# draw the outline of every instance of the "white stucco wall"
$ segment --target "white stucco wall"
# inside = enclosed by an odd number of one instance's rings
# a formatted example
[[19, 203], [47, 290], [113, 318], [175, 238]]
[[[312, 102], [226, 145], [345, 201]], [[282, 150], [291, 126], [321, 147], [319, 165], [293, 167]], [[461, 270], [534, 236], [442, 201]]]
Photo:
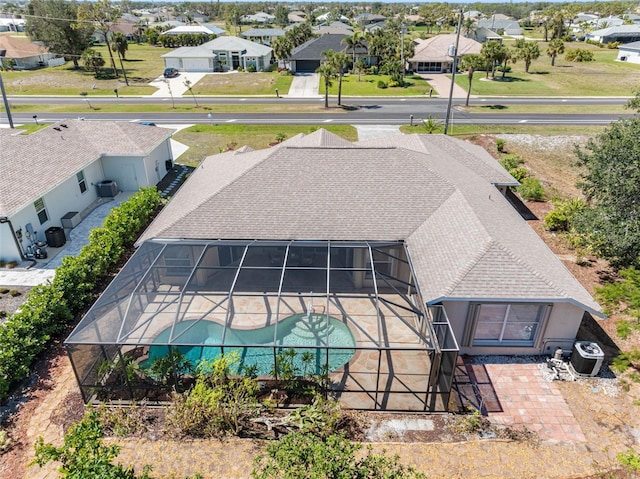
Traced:
[[625, 61], [629, 63], [640, 64], [640, 51], [628, 51], [621, 48], [618, 53], [617, 60], [620, 61]]
[[443, 303], [453, 331], [460, 348], [461, 354], [481, 355], [486, 354], [504, 354], [508, 355], [517, 354], [552, 354], [558, 346], [566, 350], [570, 350], [574, 341], [584, 313], [582, 309], [568, 303], [554, 303], [544, 330], [539, 333], [534, 347], [521, 348], [517, 347], [490, 346], [476, 347], [464, 345], [464, 338], [469, 310], [469, 302], [461, 301], [449, 301]]

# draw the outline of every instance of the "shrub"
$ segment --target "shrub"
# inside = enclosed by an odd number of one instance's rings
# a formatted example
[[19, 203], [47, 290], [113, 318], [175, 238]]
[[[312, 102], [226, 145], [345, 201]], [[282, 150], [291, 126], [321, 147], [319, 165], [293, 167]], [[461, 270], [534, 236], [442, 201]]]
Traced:
[[527, 168], [523, 167], [518, 167], [510, 170], [509, 169], [509, 174], [515, 178], [518, 182], [522, 182], [523, 180], [529, 176], [529, 171]]
[[6, 262], [6, 267], [10, 269], [17, 267], [18, 263], [15, 261], [11, 261], [7, 263]]
[[246, 71], [252, 73], [257, 71], [256, 66], [252, 64], [251, 64], [247, 66]]
[[377, 85], [378, 88], [382, 89], [386, 89], [387, 87], [387, 83], [386, 83], [382, 80], [378, 80]]
[[589, 50], [581, 49], [570, 49], [566, 51], [565, 58], [567, 61], [578, 62], [590, 62], [595, 60], [593, 52]]
[[9, 295], [13, 297], [16, 297], [21, 295], [22, 293], [20, 291], [13, 289], [9, 291]]
[[503, 153], [504, 151], [505, 144], [505, 140], [503, 139], [497, 139], [496, 142], [496, 148], [498, 152]]
[[5, 294], [9, 292], [10, 290], [7, 288], [3, 288], [5, 287], [1, 288], [0, 289], [0, 294]]
[[516, 154], [508, 154], [499, 159], [499, 163], [508, 171], [518, 167], [524, 163], [524, 159], [520, 156]]
[[0, 319], [3, 319], [7, 317], [8, 316], [8, 312], [4, 310], [0, 310]]
[[554, 201], [553, 204], [554, 208], [545, 216], [544, 223], [547, 228], [552, 231], [570, 231], [572, 221], [577, 213], [586, 208], [586, 204], [582, 199], [577, 198], [561, 201]]
[[1, 260], [0, 258], [0, 267], [5, 267], [6, 263], [6, 261], [5, 260]]
[[529, 177], [530, 178], [524, 178], [520, 186], [516, 188], [518, 192], [522, 197], [524, 199], [528, 201], [544, 201], [545, 191], [543, 186], [538, 179]]

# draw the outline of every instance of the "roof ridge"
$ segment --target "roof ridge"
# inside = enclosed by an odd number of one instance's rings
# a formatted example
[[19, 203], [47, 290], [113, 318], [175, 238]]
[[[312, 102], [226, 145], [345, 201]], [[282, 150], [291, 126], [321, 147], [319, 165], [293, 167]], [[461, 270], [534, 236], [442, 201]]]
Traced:
[[471, 256], [466, 266], [460, 270], [458, 276], [445, 288], [443, 296], [449, 295], [463, 280], [480, 261], [490, 250], [492, 245], [496, 241], [492, 238], [484, 244], [479, 250], [478, 252]]

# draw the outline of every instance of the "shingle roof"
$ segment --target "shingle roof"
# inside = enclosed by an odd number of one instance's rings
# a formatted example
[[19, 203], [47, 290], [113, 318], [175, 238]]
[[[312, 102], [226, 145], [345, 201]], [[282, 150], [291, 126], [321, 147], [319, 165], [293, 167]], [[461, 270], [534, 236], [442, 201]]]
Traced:
[[281, 29], [267, 28], [252, 28], [241, 33], [242, 37], [248, 38], [251, 37], [272, 37], [283, 36], [285, 33], [285, 31]]
[[500, 299], [571, 302], [594, 312], [601, 310], [598, 305], [519, 215], [496, 188], [495, 183], [513, 181], [506, 172], [490, 165], [488, 154], [477, 147], [444, 135], [413, 135], [349, 144], [322, 129], [310, 135], [299, 135], [273, 148], [244, 153], [228, 152], [207, 158], [143, 235], [139, 242], [152, 238], [205, 239], [401, 240], [406, 242], [424, 299], [433, 303], [447, 299]]
[[26, 58], [49, 52], [48, 49], [44, 47], [31, 42], [26, 39], [12, 36], [10, 35], [0, 35], [0, 50], [6, 50], [5, 57], [10, 58]]
[[322, 60], [322, 53], [331, 50], [338, 52], [346, 52], [348, 47], [341, 41], [349, 35], [343, 34], [326, 34], [316, 38], [312, 39], [295, 48], [292, 52], [291, 56], [291, 60]]
[[[173, 131], [163, 128], [153, 128], [128, 122], [66, 120], [28, 135], [2, 135], [0, 153], [0, 216], [9, 216], [52, 189], [104, 155], [131, 156], [145, 156], [160, 143], [170, 137]], [[64, 123], [68, 128], [61, 127]]]
[[[427, 61], [436, 62], [451, 62], [452, 58], [448, 56], [448, 52], [450, 45], [455, 45], [456, 41], [456, 35], [452, 34], [443, 34], [421, 41], [415, 48], [414, 56], [408, 61], [413, 62], [423, 62]], [[482, 46], [479, 42], [469, 38], [461, 36], [459, 39], [458, 50], [458, 55], [464, 55], [474, 53], [480, 53]]]

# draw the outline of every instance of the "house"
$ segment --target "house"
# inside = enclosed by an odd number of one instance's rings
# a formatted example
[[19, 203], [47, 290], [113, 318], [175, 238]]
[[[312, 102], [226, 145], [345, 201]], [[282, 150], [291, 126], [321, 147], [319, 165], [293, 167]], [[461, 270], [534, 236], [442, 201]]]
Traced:
[[313, 27], [313, 30], [315, 34], [320, 36], [329, 34], [346, 35], [352, 35], [354, 29], [349, 25], [340, 21], [334, 21], [329, 24], [325, 23], [320, 24]]
[[8, 17], [4, 17], [0, 18], [0, 32], [10, 31], [11, 32], [24, 32], [25, 20], [24, 18], [16, 18], [12, 16]]
[[640, 64], [640, 41], [629, 43], [618, 46], [618, 54], [616, 60], [623, 61], [631, 63]]
[[386, 21], [386, 17], [382, 15], [374, 14], [365, 12], [358, 15], [354, 17], [354, 22], [362, 26], [375, 23], [380, 23]]
[[288, 13], [288, 17], [289, 23], [303, 23], [307, 21], [307, 17], [306, 13], [302, 11], [297, 10]]
[[241, 23], [250, 24], [267, 24], [275, 22], [275, 16], [264, 12], [258, 12], [251, 15], [243, 15], [240, 19]]
[[483, 27], [495, 32], [503, 32], [504, 35], [511, 36], [518, 36], [522, 35], [522, 28], [517, 21], [510, 19], [500, 19], [498, 14], [485, 19], [478, 20], [476, 24], [480, 27]]
[[[129, 122], [66, 120], [28, 135], [16, 134], [14, 130], [0, 129], [0, 167], [3, 173], [0, 177], [0, 234], [0, 259], [7, 261], [20, 261], [27, 252], [28, 246], [37, 241], [46, 242], [46, 229], [61, 226], [61, 219], [71, 211], [80, 215], [102, 196], [111, 196], [118, 191], [134, 191], [157, 184], [171, 167], [173, 159], [170, 141], [173, 131], [163, 128], [151, 127]], [[109, 191], [101, 191], [99, 185], [108, 181]], [[34, 231], [36, 237], [25, 234], [29, 230]]]
[[241, 32], [241, 36], [246, 39], [254, 42], [266, 45], [270, 45], [273, 40], [278, 37], [285, 35], [285, 31], [281, 29], [271, 28], [252, 28], [242, 33]]
[[[411, 70], [418, 73], [444, 73], [451, 72], [453, 62], [453, 58], [449, 56], [451, 46], [456, 44], [456, 35], [452, 34], [445, 34], [435, 36], [425, 40], [420, 40], [415, 47], [414, 56], [408, 60]], [[482, 47], [480, 43], [472, 39], [460, 36], [458, 46], [458, 56], [463, 56], [469, 54], [475, 53], [479, 54]]]
[[126, 374], [100, 374], [98, 369], [105, 360], [123, 368], [122, 355], [146, 365], [175, 349], [190, 361], [209, 360], [227, 351], [236, 351], [244, 367], [251, 367], [262, 381], [275, 378], [281, 352], [292, 349], [294, 358], [307, 354], [311, 371], [326, 371], [330, 383], [325, 387], [348, 408], [408, 411], [447, 411], [458, 354], [550, 355], [558, 348], [570, 351], [585, 312], [600, 314], [599, 306], [504, 196], [508, 187], [518, 184], [483, 148], [446, 135], [402, 135], [352, 143], [321, 129], [308, 135], [299, 135], [271, 148], [255, 151], [248, 147], [207, 157], [137, 241], [137, 251], [65, 341], [85, 401], [140, 399], [151, 393], [160, 400], [181, 384], [173, 378], [168, 385], [141, 380], [125, 384]]
[[212, 24], [206, 24], [202, 25], [182, 25], [176, 26], [168, 30], [161, 33], [161, 35], [170, 35], [193, 34], [203, 34], [221, 36], [219, 35], [224, 35], [226, 31]]
[[234, 36], [221, 36], [199, 46], [193, 47], [182, 47], [163, 55], [166, 69], [172, 67], [182, 71], [191, 72], [225, 72], [253, 66], [256, 70], [267, 69], [271, 63], [272, 57], [272, 48]]
[[0, 62], [6, 69], [26, 70], [30, 70], [47, 66], [54, 66], [61, 65], [65, 63], [64, 59], [53, 53], [50, 53], [47, 48], [35, 43], [31, 42], [25, 37], [17, 37], [9, 35], [0, 35], [0, 52], [4, 51], [0, 56]]
[[191, 11], [177, 15], [175, 16], [175, 20], [185, 23], [206, 24], [209, 20], [209, 16], [203, 13], [197, 11], [191, 10]]
[[470, 38], [480, 43], [484, 43], [492, 40], [502, 42], [503, 38], [498, 34], [484, 27], [475, 26], [477, 27], [470, 31], [468, 35], [464, 34], [467, 38]]
[[[290, 68], [292, 72], [304, 73], [315, 72], [320, 66], [323, 59], [323, 53], [329, 50], [346, 53], [352, 56], [352, 53], [349, 48], [343, 41], [349, 35], [345, 34], [326, 34], [316, 38], [312, 39], [297, 47], [293, 50], [290, 59]], [[370, 61], [367, 51], [365, 43], [356, 49], [356, 58], [364, 58], [366, 62]]]
[[640, 25], [636, 24], [631, 25], [624, 25], [597, 30], [587, 33], [586, 39], [596, 41], [604, 44], [617, 42], [624, 43], [630, 43], [640, 41]]

